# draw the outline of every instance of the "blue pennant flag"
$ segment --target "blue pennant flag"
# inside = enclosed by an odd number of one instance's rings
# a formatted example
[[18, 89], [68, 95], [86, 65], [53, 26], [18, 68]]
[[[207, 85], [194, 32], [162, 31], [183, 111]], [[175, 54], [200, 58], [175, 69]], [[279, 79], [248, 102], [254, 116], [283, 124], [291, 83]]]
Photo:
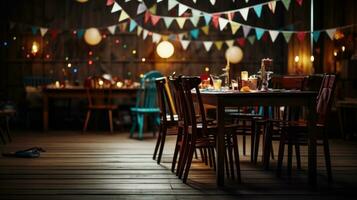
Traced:
[[32, 30], [32, 34], [35, 35], [37, 34], [39, 28], [37, 27], [32, 27], [31, 30]]
[[136, 20], [130, 20], [129, 32], [130, 31], [131, 32], [136, 28], [137, 24], [135, 21]]
[[192, 38], [197, 39], [199, 34], [199, 29], [194, 29], [190, 31], [190, 33], [192, 37]]
[[314, 32], [313, 33], [313, 38], [314, 42], [317, 42], [320, 36], [320, 31], [316, 31]]
[[204, 17], [206, 25], [210, 25], [209, 24], [211, 20], [212, 16], [208, 14], [204, 14]]
[[255, 28], [256, 35], [256, 39], [259, 40], [260, 40], [263, 35], [265, 31], [264, 29], [259, 28]]
[[78, 38], [82, 38], [84, 34], [84, 29], [80, 29], [78, 30], [77, 31], [77, 36]]
[[262, 9], [262, 5], [260, 4], [261, 5], [257, 5], [253, 7], [255, 12], [259, 19], [261, 17]]

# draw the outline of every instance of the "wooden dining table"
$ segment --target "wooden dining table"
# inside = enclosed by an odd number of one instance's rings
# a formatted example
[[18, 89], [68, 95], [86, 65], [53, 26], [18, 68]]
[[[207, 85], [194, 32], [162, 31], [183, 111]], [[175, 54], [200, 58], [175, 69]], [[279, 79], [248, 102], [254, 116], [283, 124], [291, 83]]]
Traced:
[[[49, 87], [43, 89], [43, 130], [46, 131], [48, 130], [49, 116], [49, 99], [86, 99], [87, 97], [87, 89], [84, 87], [77, 87], [61, 88]], [[137, 92], [139, 88], [111, 88], [111, 94], [113, 98], [132, 98], [136, 97]], [[109, 88], [100, 88], [97, 90], [109, 90]]]
[[217, 147], [216, 155], [217, 159], [216, 176], [216, 181], [218, 186], [224, 186], [224, 166], [225, 144], [225, 128], [224, 124], [225, 108], [228, 107], [255, 106], [302, 106], [306, 107], [307, 114], [308, 136], [308, 179], [310, 184], [316, 184], [317, 175], [316, 146], [316, 121], [317, 117], [316, 110], [316, 102], [317, 92], [309, 91], [285, 90], [263, 91], [250, 92], [228, 91], [206, 91], [201, 91], [202, 100], [204, 104], [214, 105], [216, 108], [216, 116], [218, 127], [218, 133], [216, 139], [216, 149]]

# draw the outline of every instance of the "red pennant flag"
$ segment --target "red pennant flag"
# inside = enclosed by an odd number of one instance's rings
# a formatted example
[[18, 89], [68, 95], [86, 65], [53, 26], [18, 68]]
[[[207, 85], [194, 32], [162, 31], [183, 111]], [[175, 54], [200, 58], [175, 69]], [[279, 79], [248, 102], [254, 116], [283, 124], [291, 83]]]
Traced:
[[214, 27], [217, 29], [219, 28], [219, 19], [220, 15], [218, 13], [217, 15], [213, 15], [212, 18], [212, 22]]
[[263, 37], [262, 35], [262, 40], [263, 42], [267, 42], [268, 41], [268, 37], [267, 32], [264, 32]]
[[296, 36], [299, 41], [303, 41], [305, 37], [306, 33], [304, 32], [300, 32], [296, 33]]
[[144, 21], [146, 23], [148, 23], [149, 19], [150, 21], [151, 15], [149, 11], [148, 11], [145, 12]]
[[113, 5], [115, 1], [113, 0], [107, 0], [106, 5], [108, 6]]
[[228, 20], [232, 21], [234, 17], [235, 13], [233, 12], [229, 13], [227, 13], [227, 16]]
[[50, 32], [51, 37], [52, 39], [56, 39], [57, 35], [58, 35], [59, 31], [55, 29], [52, 29]]
[[155, 15], [151, 15], [151, 22], [153, 26], [157, 26], [155, 25], [159, 22], [160, 18], [160, 17]]
[[303, 0], [296, 0], [296, 1], [300, 7], [301, 5], [302, 7]]
[[239, 45], [239, 46], [244, 47], [246, 43], [246, 42], [245, 38], [239, 38], [238, 37], [237, 42]]

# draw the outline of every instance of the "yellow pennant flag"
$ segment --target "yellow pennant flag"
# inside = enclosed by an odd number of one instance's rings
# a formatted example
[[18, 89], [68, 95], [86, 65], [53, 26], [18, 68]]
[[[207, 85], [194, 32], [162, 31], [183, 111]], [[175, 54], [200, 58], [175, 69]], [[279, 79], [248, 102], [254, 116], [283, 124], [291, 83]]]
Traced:
[[214, 43], [217, 49], [220, 50], [221, 50], [223, 43], [223, 41], [215, 41]]
[[157, 5], [155, 4], [150, 8], [149, 9], [150, 13], [154, 15], [156, 15], [157, 9]]
[[123, 10], [122, 10], [118, 21], [120, 22], [129, 18], [129, 15]]
[[231, 24], [230, 22], [232, 34], [235, 34], [240, 27], [242, 25], [238, 23], [232, 21]]
[[206, 35], [210, 34], [209, 33], [209, 26], [205, 26], [201, 28], [202, 32]]
[[182, 17], [178, 17], [180, 18], [176, 18], [177, 23], [179, 26], [181, 30], [183, 28], [186, 21], [186, 18]]

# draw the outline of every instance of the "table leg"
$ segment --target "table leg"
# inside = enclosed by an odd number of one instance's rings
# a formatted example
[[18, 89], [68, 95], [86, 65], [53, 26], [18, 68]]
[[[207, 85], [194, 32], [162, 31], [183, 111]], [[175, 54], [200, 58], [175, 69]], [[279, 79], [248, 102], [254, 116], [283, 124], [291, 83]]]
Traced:
[[312, 185], [316, 185], [317, 179], [317, 155], [316, 134], [316, 110], [315, 99], [312, 99], [309, 104], [308, 109], [308, 121], [307, 119], [308, 125], [308, 179], [310, 184]]
[[224, 105], [223, 107], [221, 103], [218, 103], [217, 106], [217, 118], [218, 130], [216, 140], [217, 156], [217, 162], [216, 175], [217, 185], [219, 186], [223, 186], [224, 184], [224, 166], [225, 146], [225, 141], [224, 122]]
[[48, 108], [49, 110], [48, 106], [49, 108], [48, 103], [48, 96], [44, 94], [43, 97], [43, 131], [47, 131], [48, 129]]

